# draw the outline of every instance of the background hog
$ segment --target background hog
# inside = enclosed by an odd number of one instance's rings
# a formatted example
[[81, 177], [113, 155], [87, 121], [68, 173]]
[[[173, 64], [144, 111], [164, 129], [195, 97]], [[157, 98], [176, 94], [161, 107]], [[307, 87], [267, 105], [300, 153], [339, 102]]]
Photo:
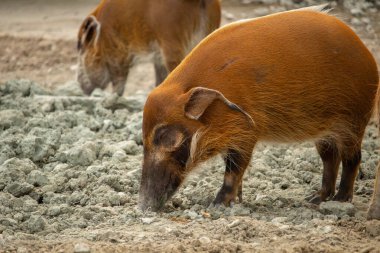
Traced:
[[113, 91], [122, 96], [129, 69], [135, 56], [142, 53], [153, 52], [156, 77], [156, 85], [160, 84], [166, 77], [168, 72], [172, 71], [181, 61], [185, 56], [201, 39], [220, 26], [220, 5], [219, 0], [109, 0], [103, 0], [98, 6], [84, 21], [79, 29], [78, 38], [79, 62], [78, 80], [84, 92], [89, 95], [97, 87], [104, 89], [110, 81], [113, 86]]
[[[276, 14], [256, 19], [237, 22], [220, 29], [201, 42], [168, 77], [161, 85], [152, 91], [145, 105], [143, 120], [144, 159], [140, 192], [140, 207], [158, 209], [173, 195], [189, 172], [201, 162], [219, 153], [223, 154], [226, 164], [226, 170], [223, 184], [213, 203], [229, 205], [238, 197], [241, 201], [242, 177], [249, 163], [254, 146], [258, 141], [291, 142], [314, 140], [323, 162], [322, 189], [309, 198], [312, 203], [318, 203], [331, 198], [338, 201], [350, 201], [353, 196], [353, 185], [361, 159], [361, 143], [364, 131], [370, 117], [379, 80], [376, 64], [371, 54], [353, 31], [340, 20], [321, 11], [323, 6]], [[342, 178], [336, 195], [335, 186], [340, 162], [343, 166]]]

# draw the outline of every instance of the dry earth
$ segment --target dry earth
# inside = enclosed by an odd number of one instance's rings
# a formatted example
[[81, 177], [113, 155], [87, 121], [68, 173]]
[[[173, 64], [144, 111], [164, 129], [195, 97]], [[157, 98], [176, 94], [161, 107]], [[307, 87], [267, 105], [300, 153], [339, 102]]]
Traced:
[[[366, 221], [366, 212], [373, 189], [375, 167], [379, 159], [378, 131], [373, 123], [368, 127], [364, 142], [362, 167], [364, 176], [356, 181], [354, 202], [350, 203], [327, 202], [318, 207], [307, 203], [304, 198], [320, 186], [322, 165], [312, 143], [293, 145], [258, 145], [244, 180], [244, 202], [231, 208], [208, 208], [222, 182], [224, 166], [219, 158], [202, 165], [187, 181], [162, 213], [140, 212], [136, 207], [142, 157], [141, 126], [142, 107], [147, 93], [153, 86], [153, 72], [147, 58], [142, 60], [129, 79], [125, 98], [118, 98], [97, 89], [90, 98], [85, 98], [73, 80], [76, 68], [75, 36], [76, 30], [84, 15], [95, 5], [96, 1], [1, 0], [0, 6], [0, 123], [0, 252], [253, 252], [380, 252], [380, 221]], [[337, 7], [337, 13], [353, 26], [380, 63], [380, 10], [363, 1], [345, 1], [345, 8]], [[290, 1], [247, 1], [224, 1], [223, 24], [242, 18], [259, 16], [299, 6]], [[305, 1], [304, 5], [317, 1]]]

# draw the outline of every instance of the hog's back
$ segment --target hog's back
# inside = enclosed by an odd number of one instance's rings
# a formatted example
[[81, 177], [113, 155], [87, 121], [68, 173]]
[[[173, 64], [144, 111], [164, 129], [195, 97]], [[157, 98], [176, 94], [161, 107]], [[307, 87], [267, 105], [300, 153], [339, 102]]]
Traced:
[[314, 11], [300, 10], [287, 12], [253, 20], [234, 23], [218, 30], [210, 35], [198, 46], [193, 51], [171, 75], [165, 85], [169, 85], [174, 82], [181, 85], [184, 90], [199, 86], [215, 89], [221, 92], [229, 99], [251, 114], [256, 124], [259, 138], [271, 140], [301, 140], [327, 134], [327, 132], [354, 125], [361, 129], [366, 125], [369, 118], [379, 80], [376, 64], [371, 54], [358, 37], [349, 27], [335, 17]]

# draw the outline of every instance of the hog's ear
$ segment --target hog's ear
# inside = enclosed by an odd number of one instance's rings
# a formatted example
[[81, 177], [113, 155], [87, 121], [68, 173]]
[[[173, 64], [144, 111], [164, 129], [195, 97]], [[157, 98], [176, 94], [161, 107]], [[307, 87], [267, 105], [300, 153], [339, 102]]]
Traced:
[[190, 90], [189, 93], [190, 93], [189, 98], [186, 103], [184, 108], [186, 117], [197, 120], [201, 117], [206, 110], [212, 103], [213, 101], [218, 100], [222, 101], [226, 105], [232, 110], [238, 111], [246, 116], [249, 120], [251, 124], [255, 124], [251, 116], [237, 105], [232, 102], [225, 97], [222, 93], [216, 90], [206, 88], [202, 87], [197, 87]]
[[101, 23], [97, 20], [95, 16], [88, 16], [83, 22], [80, 28], [78, 36], [78, 40], [77, 49], [80, 50], [91, 45], [96, 45], [98, 41], [100, 34]]

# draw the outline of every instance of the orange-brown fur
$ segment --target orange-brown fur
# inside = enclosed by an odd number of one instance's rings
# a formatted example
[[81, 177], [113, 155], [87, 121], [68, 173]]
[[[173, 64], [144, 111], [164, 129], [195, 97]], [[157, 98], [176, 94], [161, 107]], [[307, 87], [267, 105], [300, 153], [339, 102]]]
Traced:
[[[143, 121], [144, 157], [149, 160], [158, 144], [152, 143], [157, 125], [178, 126], [186, 129], [187, 138], [192, 138], [196, 132], [200, 136], [189, 149], [190, 155], [185, 169], [176, 167], [170, 152], [163, 154], [170, 169], [167, 175], [179, 174], [181, 179], [199, 163], [219, 153], [223, 153], [227, 164], [224, 183], [215, 200], [215, 204], [223, 203], [228, 205], [235, 201], [235, 197], [241, 194], [241, 181], [245, 170], [249, 163], [254, 146], [258, 141], [281, 142], [294, 142], [314, 140], [324, 163], [324, 170], [321, 190], [309, 198], [311, 202], [318, 203], [332, 197], [340, 201], [351, 201], [353, 193], [353, 186], [361, 158], [361, 143], [364, 131], [370, 117], [379, 80], [376, 64], [373, 57], [355, 33], [346, 25], [335, 17], [310, 9], [305, 9], [276, 14], [261, 18], [234, 23], [218, 30], [210, 35], [197, 46], [168, 77], [162, 84], [151, 92], [145, 105]], [[155, 170], [155, 163], [151, 161], [148, 166], [144, 164], [141, 190], [142, 206], [156, 204], [153, 200], [156, 196], [147, 196], [150, 171]], [[206, 108], [202, 108], [210, 97], [206, 94], [194, 96], [193, 91], [197, 86], [221, 92], [234, 106], [220, 99], [214, 99]], [[343, 162], [343, 173], [338, 192], [335, 196], [335, 184], [338, 168], [341, 161]], [[192, 118], [187, 116], [185, 111], [190, 101], [195, 112], [200, 112]], [[253, 126], [244, 114], [236, 110], [236, 105], [250, 115], [254, 122]], [[164, 167], [165, 161], [156, 166]], [[164, 179], [155, 177], [156, 182]]]
[[129, 68], [133, 62], [134, 57], [139, 54], [153, 52], [154, 56], [156, 75], [156, 85], [162, 82], [168, 73], [178, 65], [192, 47], [204, 37], [220, 26], [220, 4], [218, 0], [102, 0], [95, 10], [85, 19], [78, 32], [78, 48], [80, 52], [78, 80], [85, 93], [89, 95], [95, 87], [104, 88], [112, 81], [114, 92], [122, 95], [127, 77]]

